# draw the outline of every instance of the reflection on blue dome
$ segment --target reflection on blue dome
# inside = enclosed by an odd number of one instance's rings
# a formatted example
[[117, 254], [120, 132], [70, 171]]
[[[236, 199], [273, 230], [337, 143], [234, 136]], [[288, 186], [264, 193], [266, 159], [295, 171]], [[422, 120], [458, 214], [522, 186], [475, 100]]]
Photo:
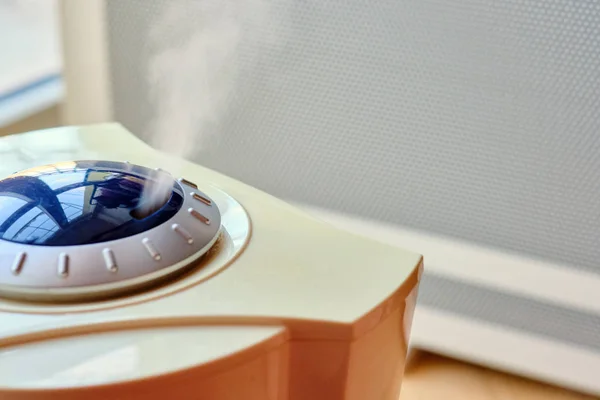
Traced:
[[[0, 239], [20, 243], [53, 246], [79, 245], [103, 242], [124, 238], [149, 230], [167, 221], [180, 209], [183, 202], [183, 194], [179, 185], [163, 172], [119, 162], [95, 161], [78, 161], [45, 166], [21, 172], [0, 181]], [[144, 190], [154, 188], [163, 182], [169, 182], [165, 197], [142, 203]]]

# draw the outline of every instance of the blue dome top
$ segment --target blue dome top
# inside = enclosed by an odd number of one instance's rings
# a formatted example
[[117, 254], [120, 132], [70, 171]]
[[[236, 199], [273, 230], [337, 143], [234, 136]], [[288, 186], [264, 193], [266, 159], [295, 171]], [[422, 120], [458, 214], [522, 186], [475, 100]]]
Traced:
[[[103, 161], [77, 161], [44, 166], [20, 172], [0, 181], [0, 238], [8, 241], [27, 244], [53, 246], [83, 245], [121, 239], [149, 230], [165, 222], [178, 212], [183, 202], [182, 188], [168, 173], [126, 163]], [[149, 192], [157, 195], [146, 196]]]

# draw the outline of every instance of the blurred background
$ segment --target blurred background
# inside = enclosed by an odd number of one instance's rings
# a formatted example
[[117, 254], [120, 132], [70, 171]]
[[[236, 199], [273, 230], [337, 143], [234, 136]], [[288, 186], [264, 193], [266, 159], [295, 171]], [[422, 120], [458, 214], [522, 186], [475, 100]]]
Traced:
[[[484, 1], [480, 0], [327, 1], [93, 0], [0, 0], [0, 135], [64, 125], [117, 121], [148, 143], [224, 173], [298, 205], [342, 227], [423, 253], [426, 269], [413, 326], [412, 347], [581, 393], [600, 396], [600, 233], [600, 177], [600, 2], [555, 0]], [[168, 137], [178, 137], [185, 148], [169, 147]], [[450, 385], [460, 385], [462, 370]], [[504, 398], [519, 398], [509, 390]]]
[[55, 0], [41, 1], [1, 0], [0, 5], [0, 50], [2, 57], [0, 64], [0, 135], [60, 125], [60, 105], [64, 98], [63, 69], [63, 62], [61, 49], [58, 4]]

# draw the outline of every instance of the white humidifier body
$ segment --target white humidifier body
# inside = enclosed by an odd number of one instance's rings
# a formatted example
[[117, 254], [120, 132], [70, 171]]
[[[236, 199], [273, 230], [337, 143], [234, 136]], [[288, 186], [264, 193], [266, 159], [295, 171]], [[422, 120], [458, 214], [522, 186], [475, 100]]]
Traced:
[[[399, 394], [422, 263], [421, 255], [340, 230], [260, 191], [218, 173], [152, 149], [116, 123], [90, 126], [61, 128], [6, 137], [0, 140], [3, 153], [0, 186], [0, 399], [122, 399], [301, 400], [396, 400]], [[159, 182], [167, 182], [168, 191], [157, 196]]]

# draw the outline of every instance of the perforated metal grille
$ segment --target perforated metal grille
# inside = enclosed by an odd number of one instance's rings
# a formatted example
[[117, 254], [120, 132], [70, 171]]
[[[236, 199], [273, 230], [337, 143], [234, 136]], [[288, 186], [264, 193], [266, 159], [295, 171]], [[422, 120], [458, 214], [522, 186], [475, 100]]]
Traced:
[[[476, 0], [362, 1], [291, 1], [259, 2], [268, 22], [256, 25], [256, 14], [236, 14], [242, 34], [231, 62], [233, 89], [223, 101], [223, 113], [197, 133], [211, 138], [192, 156], [195, 160], [278, 196], [514, 251], [600, 273], [600, 201], [600, 58], [600, 2], [588, 1], [548, 0], [518, 0], [494, 2]], [[199, 3], [217, 3], [210, 1], [108, 1], [110, 45], [116, 118], [141, 137], [147, 135], [151, 118], [158, 111], [143, 72], [154, 49], [182, 46], [182, 38], [203, 30], [202, 20], [221, 18], [218, 12], [208, 16]], [[157, 45], [148, 41], [150, 29], [173, 7], [186, 10], [188, 17]], [[203, 90], [201, 80], [189, 82], [191, 90]]]
[[430, 307], [464, 317], [481, 321], [500, 327], [508, 327], [528, 333], [585, 348], [597, 353], [600, 357], [600, 316], [593, 314], [549, 304], [519, 296], [515, 296], [495, 290], [476, 286], [430, 274], [426, 274], [420, 287], [419, 299], [422, 305]]

